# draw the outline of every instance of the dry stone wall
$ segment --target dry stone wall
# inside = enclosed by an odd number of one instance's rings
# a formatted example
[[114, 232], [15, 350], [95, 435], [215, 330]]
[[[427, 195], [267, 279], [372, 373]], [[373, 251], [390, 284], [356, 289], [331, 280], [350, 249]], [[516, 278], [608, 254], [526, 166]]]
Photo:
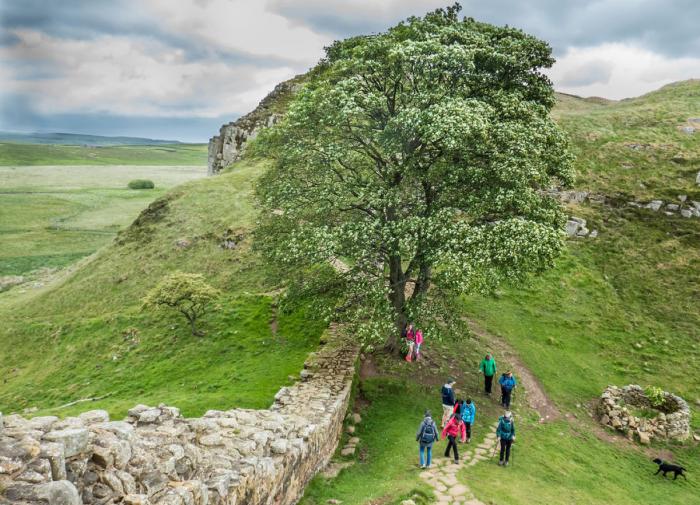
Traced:
[[96, 410], [61, 420], [52, 416], [26, 419], [17, 415], [0, 416], [0, 504], [41, 505], [121, 504], [126, 505], [288, 505], [296, 502], [310, 479], [327, 464], [336, 449], [350, 398], [358, 350], [333, 328], [328, 343], [307, 360], [299, 382], [278, 392], [269, 410], [236, 409], [225, 411], [209, 411], [201, 418], [184, 419], [177, 408], [164, 405], [154, 407], [139, 405], [130, 410], [125, 421], [111, 421], [106, 411]]
[[[653, 438], [681, 441], [687, 440], [691, 435], [690, 427], [691, 413], [688, 405], [682, 398], [664, 391], [664, 400], [660, 408], [654, 409], [649, 399], [640, 385], [629, 385], [621, 388], [614, 386], [608, 386], [602, 394], [598, 407], [599, 418], [601, 423], [625, 434], [631, 439], [636, 438], [643, 444], [649, 444]], [[635, 407], [656, 412], [655, 417], [642, 417], [634, 414]]]

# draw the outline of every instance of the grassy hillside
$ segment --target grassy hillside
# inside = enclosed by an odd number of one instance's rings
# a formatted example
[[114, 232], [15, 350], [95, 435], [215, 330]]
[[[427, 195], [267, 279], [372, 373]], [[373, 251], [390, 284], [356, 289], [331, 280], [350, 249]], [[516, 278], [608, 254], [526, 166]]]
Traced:
[[54, 165], [163, 165], [206, 166], [207, 158], [207, 144], [177, 144], [146, 146], [142, 145], [134, 146], [89, 146], [33, 144], [24, 143], [0, 142], [0, 166], [7, 165], [11, 166]]
[[[656, 456], [677, 461], [696, 474], [700, 466], [697, 441], [684, 445], [655, 443], [647, 449], [604, 430], [589, 416], [593, 401], [608, 384], [655, 385], [684, 396], [694, 409], [694, 430], [700, 429], [700, 303], [700, 221], [624, 206], [623, 201], [659, 198], [670, 202], [682, 194], [700, 202], [700, 187], [695, 185], [695, 175], [700, 169], [700, 133], [691, 136], [676, 129], [690, 118], [700, 117], [700, 81], [675, 84], [636, 99], [616, 103], [559, 95], [554, 116], [571, 135], [578, 158], [576, 187], [610, 196], [611, 204], [570, 205], [569, 214], [587, 218], [591, 229], [599, 229], [598, 239], [570, 239], [568, 251], [553, 270], [525, 287], [501, 289], [494, 297], [471, 297], [465, 300], [465, 314], [508, 342], [539, 379], [564, 416], [557, 422], [542, 424], [516, 393], [516, 408], [519, 430], [512, 466], [504, 470], [493, 459], [460, 471], [459, 478], [483, 503], [500, 505], [561, 504], [686, 504], [698, 501], [700, 485], [693, 476], [686, 482], [664, 481], [653, 474], [657, 467], [650, 460]], [[373, 384], [396, 380], [395, 365], [379, 365], [376, 376], [366, 381], [371, 392], [362, 410], [367, 420], [358, 433], [365, 444], [356, 464], [331, 482], [319, 477], [307, 492], [304, 505], [319, 505], [335, 498], [347, 504], [398, 503], [414, 488], [425, 493], [417, 468], [417, 448], [412, 436], [424, 407], [439, 408], [439, 380], [448, 374], [447, 365], [455, 365], [465, 374], [458, 379], [458, 393], [474, 396], [478, 376], [471, 374], [480, 355], [495, 345], [489, 337], [477, 341], [456, 337], [448, 353], [428, 340], [425, 352], [434, 361], [432, 386], [410, 395], [416, 402], [405, 406], [406, 389], [377, 389]], [[476, 402], [481, 411], [476, 428], [482, 438], [488, 425], [496, 419], [496, 403], [477, 393]], [[409, 389], [414, 382], [431, 384], [420, 371], [402, 379]], [[642, 149], [631, 149], [627, 144], [650, 144]], [[445, 451], [442, 441], [434, 450]]]
[[[303, 299], [286, 311], [277, 313], [274, 296], [267, 293], [275, 288], [275, 280], [250, 251], [249, 231], [254, 215], [250, 200], [251, 185], [264, 167], [261, 163], [239, 164], [234, 173], [183, 184], [149, 206], [133, 226], [119, 235], [116, 241], [46, 288], [0, 293], [0, 316], [3, 320], [0, 351], [0, 375], [5, 379], [0, 394], [0, 411], [7, 412], [36, 407], [40, 413], [68, 414], [89, 408], [84, 403], [64, 409], [56, 408], [74, 400], [106, 396], [103, 400], [89, 404], [90, 408], [105, 408], [118, 417], [136, 403], [169, 403], [181, 407], [186, 415], [200, 415], [207, 409], [240, 406], [260, 408], [268, 406], [278, 388], [289, 381], [288, 375], [297, 373], [308, 353], [317, 346], [325, 323], [306, 317], [307, 304]], [[226, 291], [215, 311], [203, 319], [204, 338], [191, 337], [183, 320], [172, 314], [140, 311], [140, 299], [163, 275], [177, 270], [204, 274], [212, 284]], [[225, 238], [237, 243], [233, 250], [221, 247]]]
[[[465, 298], [464, 313], [489, 331], [483, 335], [455, 335], [453, 340], [437, 344], [427, 336], [423, 366], [409, 365], [379, 353], [366, 359], [355, 407], [365, 418], [358, 428], [359, 452], [353, 465], [331, 481], [319, 476], [308, 489], [302, 504], [321, 505], [334, 498], [346, 504], [396, 504], [415, 494], [430, 503], [431, 490], [418, 476], [415, 434], [424, 407], [439, 413], [439, 387], [447, 375], [458, 376], [458, 395], [475, 397], [479, 410], [475, 430], [478, 443], [500, 412], [496, 400], [482, 397], [475, 371], [479, 357], [489, 349], [501, 349], [493, 334], [508, 343], [538, 378], [562, 415], [554, 422], [541, 424], [519, 390], [514, 401], [519, 431], [513, 465], [505, 470], [489, 460], [459, 471], [458, 477], [485, 503], [500, 505], [553, 504], [691, 504], [700, 494], [698, 443], [639, 446], [601, 428], [590, 416], [591, 404], [607, 384], [652, 384], [685, 396], [694, 409], [694, 429], [699, 429], [700, 378], [696, 372], [700, 355], [700, 221], [629, 207], [623, 202], [658, 198], [670, 201], [682, 194], [700, 202], [700, 188], [693, 182], [700, 167], [700, 132], [690, 136], [676, 128], [700, 114], [700, 83], [691, 81], [674, 85], [636, 99], [614, 102], [560, 95], [555, 117], [570, 134], [578, 157], [576, 187], [607, 195], [609, 203], [572, 205], [569, 214], [585, 217], [600, 234], [596, 239], [573, 239], [555, 269], [524, 287], [505, 287], [494, 296]], [[6, 377], [0, 395], [0, 411], [39, 407], [41, 412], [65, 414], [87, 409], [85, 404], [59, 410], [60, 405], [80, 398], [108, 396], [89, 407], [105, 407], [118, 416], [135, 403], [167, 402], [183, 407], [187, 416], [234, 405], [264, 407], [317, 343], [325, 324], [310, 316], [312, 300], [302, 300], [279, 314], [275, 304], [276, 276], [250, 249], [250, 231], [256, 215], [250, 197], [252, 181], [266, 168], [263, 161], [244, 160], [224, 175], [180, 185], [153, 204], [115, 242], [46, 288], [0, 293], [0, 316], [6, 322], [0, 334], [0, 376]], [[225, 292], [216, 311], [204, 319], [205, 338], [189, 337], [184, 323], [174, 316], [139, 311], [139, 299], [165, 273], [176, 270], [202, 273]], [[689, 481], [662, 480], [650, 460], [658, 455], [681, 463], [689, 469]], [[232, 250], [221, 248], [223, 238], [233, 238], [238, 246]], [[501, 368], [520, 366], [497, 355]]]
[[[206, 175], [205, 166], [0, 166], [0, 272], [0, 277], [8, 275], [26, 275], [36, 269], [62, 267], [94, 252], [111, 241], [118, 230], [124, 228], [151, 202], [175, 186]], [[151, 179], [157, 187], [152, 190], [129, 190], [126, 185], [133, 179]], [[35, 272], [32, 277], [41, 276]]]

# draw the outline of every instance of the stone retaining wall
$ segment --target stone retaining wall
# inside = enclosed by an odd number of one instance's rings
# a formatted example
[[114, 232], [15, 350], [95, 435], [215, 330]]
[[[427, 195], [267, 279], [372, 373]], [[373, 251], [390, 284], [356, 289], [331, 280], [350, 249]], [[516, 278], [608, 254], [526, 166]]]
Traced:
[[690, 421], [691, 415], [689, 406], [683, 399], [668, 392], [664, 392], [664, 401], [660, 408], [654, 409], [658, 412], [654, 418], [639, 417], [630, 412], [629, 407], [637, 407], [645, 409], [653, 409], [649, 399], [642, 388], [637, 385], [629, 385], [622, 388], [614, 386], [608, 386], [601, 396], [598, 411], [601, 423], [625, 434], [632, 440], [635, 436], [643, 444], [648, 444], [653, 438], [683, 441], [690, 437]]
[[161, 405], [157, 407], [135, 406], [124, 421], [110, 421], [107, 412], [98, 410], [61, 420], [55, 417], [23, 418], [17, 415], [0, 416], [0, 504], [43, 505], [117, 504], [130, 505], [273, 505], [286, 505], [296, 503], [310, 479], [327, 464], [337, 446], [350, 398], [358, 350], [356, 346], [345, 341], [333, 327], [328, 343], [308, 359], [299, 382], [278, 392], [269, 410], [236, 409], [225, 411], [210, 411], [200, 418], [184, 419], [177, 408]]

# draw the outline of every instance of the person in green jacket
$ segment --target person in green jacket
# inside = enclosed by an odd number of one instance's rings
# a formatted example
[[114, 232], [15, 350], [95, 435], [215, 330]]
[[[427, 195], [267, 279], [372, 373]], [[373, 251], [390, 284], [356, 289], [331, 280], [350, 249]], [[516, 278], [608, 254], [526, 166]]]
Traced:
[[493, 378], [496, 372], [496, 364], [495, 360], [490, 353], [487, 353], [485, 357], [481, 362], [479, 367], [479, 371], [483, 373], [484, 377], [484, 387], [486, 395], [491, 395]]

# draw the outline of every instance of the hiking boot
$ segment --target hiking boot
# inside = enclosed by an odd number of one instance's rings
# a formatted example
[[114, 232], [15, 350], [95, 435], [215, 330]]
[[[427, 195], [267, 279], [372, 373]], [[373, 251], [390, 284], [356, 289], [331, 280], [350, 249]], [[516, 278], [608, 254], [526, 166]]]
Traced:
[[425, 469], [426, 467], [426, 465], [421, 465], [420, 467], [421, 469]]
[[454, 464], [459, 464], [459, 460], [454, 460]]
[[509, 464], [509, 463], [507, 460], [504, 464], [504, 466], [508, 466]]
[[503, 466], [504, 465], [504, 461], [500, 460], [499, 460], [498, 464], [499, 466]]

